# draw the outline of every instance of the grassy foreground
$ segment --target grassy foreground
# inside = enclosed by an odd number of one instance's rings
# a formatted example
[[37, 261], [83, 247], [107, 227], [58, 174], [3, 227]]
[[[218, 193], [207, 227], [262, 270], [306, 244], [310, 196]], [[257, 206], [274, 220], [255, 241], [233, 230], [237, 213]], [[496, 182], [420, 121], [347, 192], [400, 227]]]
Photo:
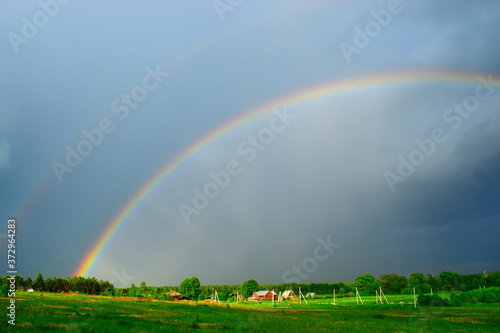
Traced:
[[[3, 310], [0, 331], [63, 332], [167, 332], [202, 330], [212, 331], [261, 332], [297, 332], [301, 331], [330, 332], [500, 332], [500, 304], [440, 308], [419, 306], [415, 309], [412, 304], [375, 304], [374, 297], [363, 298], [365, 305], [356, 305], [355, 299], [339, 299], [336, 306], [331, 304], [332, 300], [311, 300], [308, 305], [284, 302], [273, 305], [269, 302], [257, 303], [222, 303], [218, 305], [206, 303], [181, 303], [122, 297], [114, 297], [54, 294], [45, 293], [41, 296], [35, 293], [17, 293], [16, 310], [16, 326], [8, 325], [7, 308], [9, 300], [5, 298], [0, 299], [0, 305]], [[398, 297], [390, 297], [389, 301], [397, 301]]]

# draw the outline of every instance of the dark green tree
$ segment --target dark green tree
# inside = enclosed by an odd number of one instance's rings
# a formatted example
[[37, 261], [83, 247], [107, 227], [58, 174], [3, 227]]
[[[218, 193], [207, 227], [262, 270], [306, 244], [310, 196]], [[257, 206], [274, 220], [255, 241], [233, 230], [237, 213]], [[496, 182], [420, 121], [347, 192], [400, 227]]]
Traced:
[[199, 297], [201, 293], [200, 286], [200, 282], [198, 278], [196, 277], [190, 277], [192, 278], [187, 278], [183, 280], [180, 286], [180, 292], [182, 295], [190, 300], [197, 300]]
[[69, 290], [73, 292], [85, 293], [85, 278], [81, 276], [76, 276], [78, 277], [73, 277], [68, 279], [69, 286]]
[[115, 289], [113, 285], [108, 281], [99, 281], [100, 292], [103, 293], [109, 293], [106, 295], [111, 295], [111, 296], [115, 295]]
[[415, 288], [417, 294], [424, 293], [428, 293], [430, 292], [430, 288], [425, 277], [423, 273], [411, 273], [408, 281], [408, 285], [410, 289], [410, 292], [412, 292], [414, 287]]
[[44, 290], [48, 292], [55, 292], [55, 282], [53, 278], [52, 278], [49, 277], [44, 280]]
[[218, 294], [219, 298], [221, 301], [225, 301], [228, 300], [230, 293], [229, 287], [226, 285], [225, 284], [222, 288], [222, 289]]
[[242, 295], [243, 299], [245, 299], [249, 297], [251, 297], [254, 292], [258, 291], [259, 287], [259, 286], [256, 280], [252, 279], [250, 279], [242, 284]]
[[28, 276], [25, 280], [24, 285], [25, 290], [31, 289], [33, 285], [33, 281], [32, 281], [31, 277]]
[[45, 291], [45, 285], [43, 277], [41, 273], [39, 272], [36, 276], [35, 280], [33, 283], [33, 289], [37, 291]]
[[374, 277], [370, 274], [362, 274], [357, 276], [354, 282], [354, 288], [358, 288], [359, 293], [369, 294], [374, 293], [379, 287], [378, 283], [376, 282]]
[[396, 274], [385, 274], [380, 276], [380, 285], [383, 291], [383, 292], [392, 294], [401, 293], [401, 292], [406, 286], [407, 280], [405, 276], [400, 276]]
[[441, 280], [440, 278], [436, 278], [431, 274], [427, 274], [427, 283], [433, 292], [437, 292], [440, 289], [441, 285]]
[[414, 273], [410, 274], [410, 277], [408, 281], [409, 287], [414, 288], [412, 287], [416, 287], [425, 283], [425, 278], [424, 274], [420, 273]]
[[16, 290], [18, 290], [24, 286], [24, 278], [18, 274], [16, 274], [14, 275], [15, 281]]
[[443, 286], [446, 290], [459, 290], [460, 288], [460, 277], [459, 273], [450, 271], [442, 271], [439, 276], [441, 279]]
[[54, 285], [55, 291], [53, 292], [66, 292], [67, 288], [67, 281], [64, 279], [60, 277], [56, 277], [58, 278], [54, 278], [54, 282], [55, 286]]
[[136, 297], [138, 294], [137, 288], [133, 282], [131, 285], [131, 286], [128, 291], [127, 296], [134, 297]]
[[1, 285], [0, 286], [0, 297], [7, 297], [9, 293], [10, 288], [9, 287], [8, 285], [3, 284]]
[[147, 286], [145, 281], [141, 281], [139, 289], [139, 293], [141, 296], [145, 296], [147, 290]]

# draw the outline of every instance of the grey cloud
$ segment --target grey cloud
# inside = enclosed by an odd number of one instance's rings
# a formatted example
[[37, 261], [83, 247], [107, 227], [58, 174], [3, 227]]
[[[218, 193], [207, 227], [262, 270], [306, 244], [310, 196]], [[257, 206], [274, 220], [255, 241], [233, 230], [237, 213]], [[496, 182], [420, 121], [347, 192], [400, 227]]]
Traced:
[[10, 155], [11, 157], [10, 150], [10, 144], [6, 141], [2, 141], [4, 142], [0, 142], [0, 169], [9, 167], [10, 163]]

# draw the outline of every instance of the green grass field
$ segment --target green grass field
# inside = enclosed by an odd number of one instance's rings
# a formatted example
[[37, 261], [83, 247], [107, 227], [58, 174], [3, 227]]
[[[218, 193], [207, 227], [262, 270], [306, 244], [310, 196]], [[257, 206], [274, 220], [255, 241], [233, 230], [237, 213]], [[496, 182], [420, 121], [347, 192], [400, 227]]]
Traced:
[[[7, 323], [8, 317], [4, 315], [0, 327], [0, 331], [63, 332], [170, 332], [200, 330], [215, 331], [258, 332], [297, 332], [301, 331], [330, 332], [500, 332], [500, 307], [498, 303], [494, 304], [444, 308], [419, 306], [415, 309], [410, 301], [411, 296], [404, 295], [405, 304], [401, 305], [401, 296], [387, 296], [388, 300], [394, 304], [375, 304], [375, 297], [363, 297], [364, 305], [357, 305], [355, 298], [347, 298], [337, 299], [337, 305], [332, 305], [332, 299], [322, 299], [308, 300], [308, 305], [291, 302], [274, 303], [269, 301], [257, 303], [224, 303], [218, 304], [199, 302], [171, 302], [121, 297], [111, 297], [79, 295], [22, 293], [17, 294], [15, 327]], [[0, 304], [5, 314], [9, 299], [2, 298]]]

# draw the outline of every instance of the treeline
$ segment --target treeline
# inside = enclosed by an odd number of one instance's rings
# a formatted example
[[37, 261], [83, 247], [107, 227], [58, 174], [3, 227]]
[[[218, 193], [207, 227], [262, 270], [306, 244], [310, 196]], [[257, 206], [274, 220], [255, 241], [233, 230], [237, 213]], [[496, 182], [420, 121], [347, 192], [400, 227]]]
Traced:
[[[47, 278], [44, 279], [42, 274], [38, 273], [33, 281], [29, 276], [25, 278], [19, 275], [14, 275], [16, 290], [20, 290], [27, 291], [32, 290], [37, 292], [68, 293], [83, 293], [91, 295], [100, 295], [104, 293], [114, 294], [116, 289], [114, 287], [110, 282], [96, 279], [95, 277], [87, 278], [81, 276], [64, 278], [57, 277]], [[7, 279], [9, 276], [5, 275], [0, 282], [0, 295], [4, 295], [6, 288], [10, 283]]]
[[[361, 274], [352, 282], [322, 283], [298, 284], [294, 283], [284, 284], [259, 284], [257, 289], [264, 290], [273, 290], [278, 294], [286, 290], [292, 290], [298, 293], [299, 287], [304, 294], [311, 292], [321, 295], [332, 295], [334, 289], [337, 295], [348, 297], [353, 296], [357, 287], [359, 293], [363, 295], [375, 295], [375, 291], [381, 289], [386, 294], [412, 294], [414, 287], [417, 294], [444, 291], [467, 291], [481, 288], [496, 287], [500, 287], [500, 271], [489, 273], [484, 272], [479, 274], [461, 275], [459, 273], [450, 271], [445, 271], [436, 276], [430, 274], [416, 273], [410, 274], [409, 278], [395, 274], [387, 274], [381, 275], [379, 279], [375, 279], [373, 275], [367, 274]], [[201, 293], [209, 295], [213, 293], [214, 289], [220, 292], [225, 285], [207, 285], [200, 288]], [[242, 285], [227, 285], [227, 289], [233, 292], [242, 292]]]
[[500, 287], [490, 287], [488, 288], [482, 288], [468, 291], [460, 293], [451, 293], [450, 297], [449, 299], [441, 297], [437, 294], [420, 294], [418, 297], [418, 303], [421, 305], [436, 306], [440, 307], [447, 306], [462, 306], [466, 304], [474, 304], [481, 303], [490, 304], [500, 302]]
[[451, 271], [443, 271], [436, 277], [431, 274], [414, 273], [408, 278], [395, 274], [383, 274], [377, 281], [371, 274], [364, 274], [357, 276], [352, 286], [357, 289], [361, 294], [370, 295], [374, 295], [376, 290], [382, 289], [385, 294], [398, 294], [403, 293], [408, 294], [413, 293], [413, 289], [415, 288], [416, 293], [423, 294], [440, 291], [467, 291], [481, 288], [494, 287], [500, 286], [500, 271], [489, 273], [484, 272], [479, 274], [461, 275], [459, 273]]
[[[361, 274], [352, 282], [322, 283], [298, 284], [294, 283], [280, 284], [259, 284], [254, 280], [249, 280], [241, 285], [201, 285], [197, 277], [187, 278], [178, 286], [167, 286], [161, 287], [147, 286], [145, 282], [141, 282], [140, 286], [132, 285], [128, 288], [115, 288], [112, 283], [94, 278], [76, 277], [63, 278], [55, 277], [44, 279], [40, 272], [33, 281], [30, 276], [25, 278], [15, 274], [16, 290], [31, 290], [39, 292], [68, 293], [83, 293], [92, 295], [146, 297], [170, 301], [172, 297], [168, 294], [172, 290], [177, 291], [185, 298], [193, 300], [201, 300], [213, 297], [216, 289], [220, 300], [235, 299], [236, 294], [243, 294], [244, 298], [259, 290], [274, 290], [278, 295], [285, 290], [293, 290], [296, 294], [300, 288], [303, 294], [311, 292], [321, 295], [332, 295], [334, 289], [337, 297], [349, 297], [354, 295], [356, 288], [361, 295], [375, 295], [375, 291], [381, 290], [386, 294], [412, 294], [414, 287], [417, 294], [427, 294], [440, 291], [456, 291], [465, 292], [481, 288], [500, 287], [500, 272], [461, 275], [456, 272], [446, 271], [436, 276], [430, 274], [416, 273], [410, 274], [409, 278], [395, 274], [385, 274], [376, 279], [371, 274]], [[2, 296], [8, 289], [8, 276], [4, 276], [0, 282]]]

